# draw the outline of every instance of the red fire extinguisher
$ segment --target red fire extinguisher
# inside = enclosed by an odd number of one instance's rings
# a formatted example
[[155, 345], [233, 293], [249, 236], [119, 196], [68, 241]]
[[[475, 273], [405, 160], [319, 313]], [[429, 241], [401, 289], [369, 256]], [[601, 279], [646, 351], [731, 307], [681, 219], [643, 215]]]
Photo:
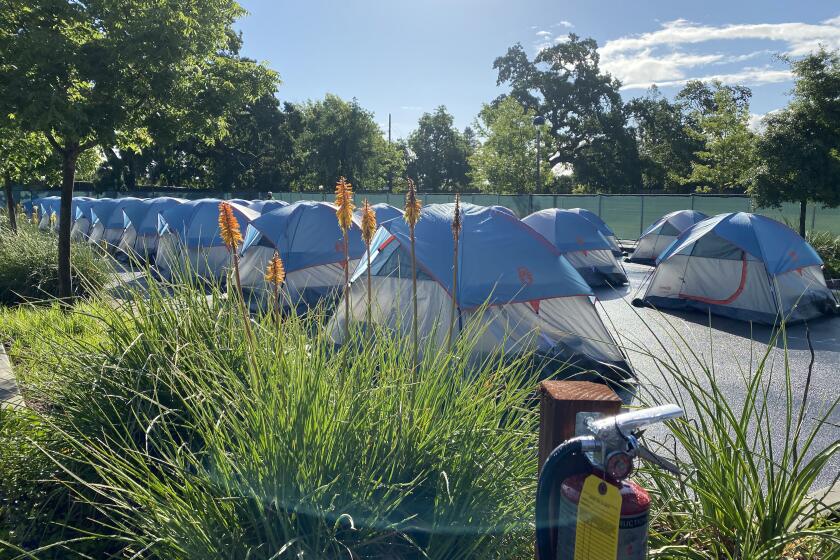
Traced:
[[[650, 497], [643, 487], [627, 479], [632, 474], [634, 457], [639, 457], [670, 470], [676, 470], [673, 465], [640, 445], [637, 438], [638, 432], [645, 426], [682, 416], [683, 412], [677, 405], [665, 405], [588, 422], [591, 435], [576, 437], [561, 444], [548, 457], [539, 477], [536, 508], [537, 560], [612, 560], [641, 560], [646, 557]], [[557, 514], [552, 518], [549, 505], [552, 501], [557, 504]]]

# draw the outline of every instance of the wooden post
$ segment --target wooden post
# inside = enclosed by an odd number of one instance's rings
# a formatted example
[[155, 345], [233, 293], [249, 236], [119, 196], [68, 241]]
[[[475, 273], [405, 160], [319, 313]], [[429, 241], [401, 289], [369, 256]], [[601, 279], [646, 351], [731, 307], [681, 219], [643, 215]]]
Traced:
[[575, 436], [576, 417], [578, 412], [596, 412], [609, 416], [619, 414], [622, 402], [612, 389], [603, 384], [585, 381], [542, 381], [539, 386], [540, 400], [539, 463], [540, 471], [548, 456], [560, 443]]

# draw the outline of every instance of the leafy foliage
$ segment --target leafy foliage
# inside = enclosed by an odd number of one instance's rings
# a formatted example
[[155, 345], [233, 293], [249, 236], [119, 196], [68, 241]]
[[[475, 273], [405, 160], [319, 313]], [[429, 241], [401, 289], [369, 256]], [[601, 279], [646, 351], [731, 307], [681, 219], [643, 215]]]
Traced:
[[550, 164], [554, 166], [562, 163], [573, 167], [576, 182], [590, 189], [608, 192], [629, 192], [638, 187], [641, 182], [637, 149], [634, 139], [626, 127], [627, 115], [619, 91], [619, 82], [600, 70], [596, 42], [592, 39], [582, 39], [571, 33], [568, 40], [542, 50], [530, 61], [521, 43], [511, 47], [505, 55], [495, 60], [494, 67], [498, 72], [497, 85], [510, 84], [510, 95], [528, 109], [545, 117], [550, 124]]
[[303, 131], [296, 140], [296, 148], [302, 167], [300, 175], [292, 184], [294, 190], [311, 190], [334, 184], [341, 176], [345, 177], [360, 189], [373, 190], [380, 189], [385, 185], [388, 174], [402, 174], [403, 159], [396, 147], [388, 145], [375, 121], [372, 113], [362, 108], [355, 99], [349, 102], [329, 93], [323, 100], [306, 102], [301, 108], [303, 119]]
[[684, 180], [692, 171], [691, 167], [695, 157], [695, 153], [703, 148], [703, 140], [696, 135], [691, 135], [687, 129], [692, 121], [684, 110], [685, 104], [669, 102], [654, 85], [644, 97], [633, 99], [626, 104], [634, 125], [631, 129], [638, 145], [643, 185], [644, 190], [661, 190], [678, 192], [684, 189]]
[[[38, 231], [37, 227], [22, 219], [18, 219], [18, 232], [14, 233], [9, 230], [5, 215], [0, 212], [0, 305], [12, 305], [27, 301], [38, 301], [49, 300], [57, 296], [58, 286], [57, 246], [55, 236]], [[71, 260], [74, 283], [74, 292], [76, 296], [87, 296], [101, 288], [107, 280], [109, 265], [103, 257], [96, 253], [96, 249], [86, 245], [73, 246]]]
[[787, 108], [765, 117], [766, 129], [757, 146], [761, 164], [752, 185], [751, 192], [759, 206], [779, 206], [786, 201], [801, 203], [800, 236], [805, 234], [805, 208], [809, 201], [833, 207], [840, 204], [840, 104], [836, 93], [840, 86], [840, 53], [822, 50], [791, 64], [797, 81], [793, 100]]
[[683, 181], [696, 186], [697, 192], [724, 192], [729, 191], [744, 192], [752, 176], [756, 164], [755, 145], [756, 135], [748, 128], [749, 116], [748, 94], [742, 101], [734, 94], [732, 88], [713, 83], [713, 90], [709, 107], [696, 110], [691, 115], [695, 124], [687, 129], [690, 135], [703, 146], [696, 154], [697, 160], [691, 162], [691, 172]]
[[[496, 104], [483, 106], [475, 127], [482, 142], [469, 158], [471, 169], [470, 173], [474, 186], [481, 191], [505, 193], [519, 193], [534, 192], [535, 188], [536, 145], [535, 140], [536, 129], [532, 123], [535, 115], [534, 110], [526, 110], [513, 97], [506, 97]], [[545, 187], [550, 187], [552, 177], [547, 156], [540, 164], [541, 184]], [[540, 125], [542, 137], [547, 137], [549, 130], [548, 125]], [[548, 150], [543, 145], [542, 156]]]
[[415, 179], [419, 190], [424, 191], [449, 191], [461, 189], [468, 184], [468, 158], [472, 149], [469, 137], [455, 128], [453, 116], [447, 111], [445, 106], [440, 106], [432, 113], [424, 113], [419, 119], [417, 129], [410, 134], [407, 140], [408, 157], [407, 174]]

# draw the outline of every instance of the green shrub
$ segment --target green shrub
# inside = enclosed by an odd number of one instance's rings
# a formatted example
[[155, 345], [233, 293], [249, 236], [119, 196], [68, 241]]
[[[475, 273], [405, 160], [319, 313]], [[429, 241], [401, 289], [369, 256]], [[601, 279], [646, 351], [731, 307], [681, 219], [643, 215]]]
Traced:
[[[679, 350], [671, 357], [664, 345], [656, 351], [641, 349], [655, 365], [663, 382], [641, 382], [641, 401], [648, 406], [664, 403], [677, 403], [686, 411], [686, 418], [670, 423], [673, 445], [663, 445], [664, 440], [648, 442], [649, 446], [678, 466], [682, 474], [677, 476], [658, 468], [646, 468], [641, 472], [655, 504], [651, 534], [652, 558], [767, 560], [785, 558], [796, 560], [836, 559], [840, 544], [840, 522], [821, 517], [830, 511], [829, 505], [809, 496], [816, 480], [840, 454], [840, 440], [822, 446], [819, 439], [837, 428], [831, 421], [840, 401], [840, 396], [827, 396], [828, 406], [817, 409], [809, 408], [810, 371], [804, 387], [794, 387], [787, 353], [786, 332], [783, 324], [777, 334], [755, 357], [755, 366], [744, 372], [738, 389], [718, 383], [713, 363], [706, 362], [674, 328], [670, 333]], [[781, 397], [771, 396], [771, 388], [781, 389]], [[776, 355], [776, 345], [781, 346], [781, 356]]]
[[807, 240], [815, 249], [823, 260], [825, 265], [825, 275], [827, 279], [840, 278], [840, 235], [836, 235], [829, 232], [809, 232], [807, 236]]
[[[24, 222], [18, 224], [19, 228], [16, 234], [11, 232], [4, 222], [0, 222], [0, 305], [12, 305], [27, 301], [42, 301], [54, 298], [57, 294], [58, 283], [57, 268], [57, 241], [54, 235], [41, 232], [32, 224]], [[84, 244], [73, 244], [71, 251], [71, 259], [74, 295], [79, 296], [86, 296], [100, 288], [107, 281], [109, 266], [105, 259], [98, 255], [96, 249]]]
[[59, 463], [76, 456], [87, 467], [74, 488], [80, 497], [95, 494], [95, 501], [125, 553], [162, 558], [268, 558], [289, 555], [316, 558], [361, 557], [442, 558], [524, 558], [532, 555], [532, 503], [535, 486], [537, 415], [525, 406], [535, 383], [522, 362], [489, 361], [476, 368], [460, 358], [469, 350], [463, 343], [453, 356], [429, 349], [417, 371], [411, 371], [411, 353], [405, 342], [382, 333], [353, 333], [353, 342], [337, 352], [325, 330], [323, 313], [285, 318], [280, 326], [270, 313], [254, 322], [254, 345], [247, 340], [235, 300], [182, 285], [170, 291], [153, 286], [148, 294], [137, 294], [122, 308], [98, 312], [107, 325], [101, 342], [79, 346], [59, 337], [51, 342], [64, 356], [53, 368], [61, 382], [39, 387], [45, 400], [54, 404], [50, 420], [70, 451], [50, 454]]

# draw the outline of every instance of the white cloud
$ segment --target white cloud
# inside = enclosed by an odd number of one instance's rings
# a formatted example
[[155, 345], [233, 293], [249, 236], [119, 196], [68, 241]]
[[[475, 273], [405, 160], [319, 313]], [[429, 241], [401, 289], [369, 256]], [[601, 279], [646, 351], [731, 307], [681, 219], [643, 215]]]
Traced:
[[545, 38], [550, 36], [553, 34], [551, 32], [543, 30], [536, 32], [536, 34], [537, 36]]
[[680, 79], [643, 81], [624, 84], [621, 89], [645, 89], [655, 84], [660, 87], [682, 86], [690, 80], [711, 81], [716, 80], [726, 84], [737, 84], [751, 86], [791, 81], [792, 73], [787, 69], [776, 69], [768, 67], [761, 68], [745, 68], [738, 72], [700, 75]]
[[411, 111], [418, 112], [423, 110], [423, 106], [405, 105], [404, 106], [400, 106], [400, 109], [406, 111]]
[[680, 19], [662, 24], [661, 29], [638, 35], [622, 37], [606, 42], [599, 50], [603, 67], [623, 82], [623, 89], [645, 88], [654, 83], [662, 86], [679, 85], [690, 79], [720, 79], [725, 82], [738, 81], [755, 85], [790, 80], [789, 71], [770, 68], [744, 68], [728, 73], [689, 76], [687, 71], [707, 65], [738, 64], [774, 52], [767, 49], [741, 54], [698, 54], [685, 51], [708, 41], [769, 41], [781, 44], [779, 50], [792, 56], [800, 56], [813, 51], [822, 45], [830, 49], [840, 48], [840, 16], [819, 23], [737, 24], [714, 26], [699, 24]]
[[558, 27], [571, 28], [575, 26], [570, 22], [566, 20], [561, 20], [561, 21], [553, 25], [552, 27]]

